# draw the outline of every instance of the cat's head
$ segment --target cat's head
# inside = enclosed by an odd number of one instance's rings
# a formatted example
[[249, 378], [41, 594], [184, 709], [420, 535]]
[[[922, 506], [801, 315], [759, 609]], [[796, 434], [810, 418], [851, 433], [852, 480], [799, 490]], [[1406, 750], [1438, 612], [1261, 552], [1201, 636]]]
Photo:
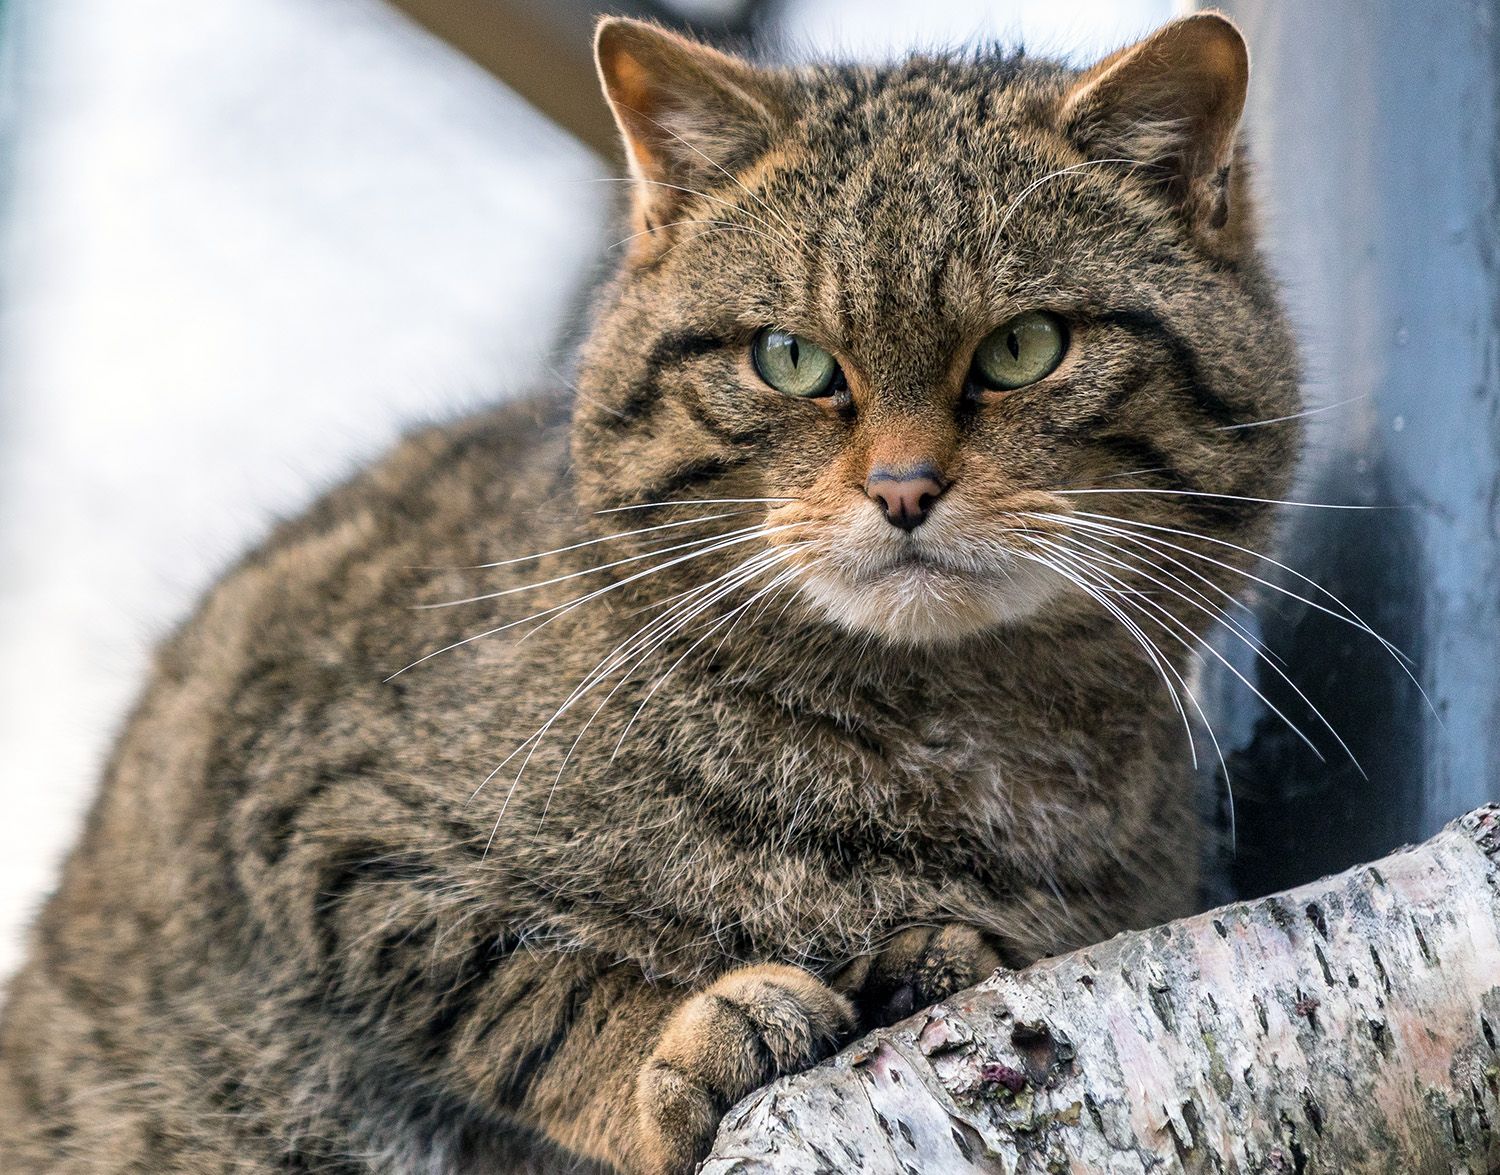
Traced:
[[[582, 504], [593, 511], [688, 500], [756, 500], [722, 507], [763, 513], [764, 539], [734, 553], [773, 552], [762, 570], [794, 581], [803, 604], [848, 628], [906, 643], [947, 642], [1106, 591], [1106, 547], [1129, 539], [1068, 525], [1090, 515], [1191, 531], [1238, 544], [1257, 533], [1267, 499], [1285, 489], [1296, 426], [1257, 423], [1296, 413], [1295, 352], [1254, 254], [1236, 136], [1249, 70], [1243, 38], [1223, 17], [1184, 18], [1083, 72], [1013, 54], [919, 57], [891, 67], [762, 68], [644, 23], [606, 19], [596, 43], [600, 72], [627, 147], [634, 190], [632, 231], [620, 273], [604, 298], [580, 368], [573, 449]], [[635, 522], [692, 516], [672, 507], [624, 515]]]

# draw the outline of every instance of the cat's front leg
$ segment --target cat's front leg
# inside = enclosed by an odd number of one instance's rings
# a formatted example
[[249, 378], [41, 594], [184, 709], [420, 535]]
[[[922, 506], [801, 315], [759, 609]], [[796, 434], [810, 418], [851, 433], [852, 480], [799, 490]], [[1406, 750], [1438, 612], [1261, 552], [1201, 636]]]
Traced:
[[847, 995], [855, 1008], [861, 1030], [886, 1026], [987, 978], [1003, 965], [995, 944], [983, 932], [961, 922], [911, 927], [900, 932], [878, 952], [857, 959], [835, 977], [832, 986]]
[[725, 974], [707, 988], [685, 1000], [666, 1023], [652, 1053], [639, 1074], [636, 1091], [642, 1166], [653, 1175], [689, 1171], [707, 1152], [723, 1114], [743, 1096], [780, 1075], [804, 1069], [831, 1054], [850, 1034], [856, 1022], [849, 1000], [807, 972], [794, 966], [770, 964], [744, 967]]

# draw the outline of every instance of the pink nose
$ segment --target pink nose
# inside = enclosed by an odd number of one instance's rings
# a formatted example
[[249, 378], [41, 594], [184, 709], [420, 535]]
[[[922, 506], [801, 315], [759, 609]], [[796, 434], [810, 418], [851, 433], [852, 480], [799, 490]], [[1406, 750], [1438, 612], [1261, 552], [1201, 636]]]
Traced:
[[881, 506], [887, 520], [893, 525], [907, 531], [913, 530], [927, 519], [933, 505], [946, 489], [939, 471], [931, 465], [897, 469], [878, 467], [870, 472], [864, 487], [867, 495]]

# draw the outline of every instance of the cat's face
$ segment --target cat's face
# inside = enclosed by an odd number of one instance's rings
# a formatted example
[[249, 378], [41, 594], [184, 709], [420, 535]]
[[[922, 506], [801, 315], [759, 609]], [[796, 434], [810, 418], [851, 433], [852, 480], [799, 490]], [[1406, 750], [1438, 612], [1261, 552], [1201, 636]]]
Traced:
[[1257, 506], [1198, 494], [1275, 497], [1284, 484], [1293, 437], [1286, 429], [1241, 426], [1295, 412], [1294, 352], [1249, 249], [1241, 186], [1229, 170], [1245, 78], [1242, 42], [1227, 22], [1205, 17], [1176, 24], [1086, 73], [1009, 58], [914, 62], [888, 69], [760, 70], [629, 21], [604, 25], [600, 65], [630, 148], [638, 185], [636, 237], [584, 355], [575, 446], [583, 501], [594, 509], [688, 499], [764, 499], [767, 542], [804, 603], [848, 628], [908, 643], [937, 643], [1089, 601], [1108, 582], [1071, 553], [1079, 511], [1235, 539], [1257, 523]]

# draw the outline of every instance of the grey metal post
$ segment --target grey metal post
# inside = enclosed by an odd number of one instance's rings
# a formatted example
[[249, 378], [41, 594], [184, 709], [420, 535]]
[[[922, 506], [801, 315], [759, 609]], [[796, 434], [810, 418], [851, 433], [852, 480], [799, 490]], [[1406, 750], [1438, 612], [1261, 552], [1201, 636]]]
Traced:
[[1370, 778], [1364, 779], [1291, 692], [1262, 671], [1262, 689], [1325, 748], [1321, 763], [1246, 693], [1216, 683], [1224, 726], [1244, 736], [1231, 761], [1238, 802], [1237, 883], [1256, 893], [1381, 854], [1402, 841], [1427, 837], [1447, 819], [1500, 794], [1500, 3], [1495, 0], [1226, 0], [1218, 5], [1240, 22], [1250, 40], [1255, 73], [1247, 121], [1269, 245], [1304, 340], [1309, 406], [1328, 408], [1309, 418], [1311, 446], [1297, 497], [1389, 507], [1362, 512], [1288, 508], [1287, 561], [1347, 601], [1380, 632], [1412, 656], [1432, 709], [1380, 644], [1304, 605], [1262, 601], [1260, 612], [1268, 643], [1352, 748]]

